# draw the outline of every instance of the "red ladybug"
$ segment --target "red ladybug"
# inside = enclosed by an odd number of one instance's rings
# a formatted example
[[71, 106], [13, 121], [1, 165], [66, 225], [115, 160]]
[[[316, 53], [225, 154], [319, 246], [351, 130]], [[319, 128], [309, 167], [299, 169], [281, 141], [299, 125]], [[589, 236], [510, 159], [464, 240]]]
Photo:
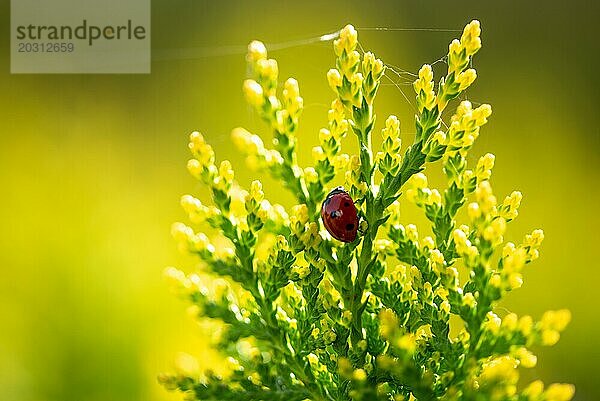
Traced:
[[349, 194], [345, 191], [343, 187], [337, 187], [328, 194], [322, 205], [321, 212], [321, 216], [325, 227], [330, 234], [336, 239], [343, 242], [352, 242], [356, 239], [358, 228], [358, 219], [357, 210], [353, 201]]

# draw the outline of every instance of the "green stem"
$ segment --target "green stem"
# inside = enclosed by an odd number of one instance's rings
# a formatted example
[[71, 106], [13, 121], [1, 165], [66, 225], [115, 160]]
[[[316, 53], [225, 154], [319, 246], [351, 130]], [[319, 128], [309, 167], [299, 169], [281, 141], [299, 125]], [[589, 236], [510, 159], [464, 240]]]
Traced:
[[315, 215], [316, 206], [314, 202], [311, 198], [306, 184], [303, 177], [297, 177], [294, 172], [294, 167], [297, 167], [295, 148], [295, 142], [290, 140], [288, 134], [275, 131], [276, 144], [275, 149], [281, 154], [283, 161], [282, 166], [283, 170], [280, 178], [284, 179], [284, 185], [291, 189], [294, 193], [299, 202], [306, 204], [309, 210], [309, 215], [311, 216]]
[[[420, 172], [426, 159], [421, 152], [422, 142], [417, 142], [410, 148], [406, 152], [399, 174], [390, 182], [384, 181], [384, 187], [382, 187], [375, 198], [370, 185], [366, 200], [366, 219], [369, 225], [368, 229], [365, 233], [360, 254], [357, 261], [358, 266], [356, 279], [354, 285], [354, 294], [352, 299], [351, 308], [353, 320], [352, 329], [352, 340], [354, 344], [362, 338], [362, 313], [363, 309], [361, 301], [366, 281], [373, 263], [373, 244], [379, 229], [384, 220], [384, 213], [386, 208], [397, 198], [397, 194], [399, 190], [414, 173]], [[369, 165], [369, 171], [373, 170]]]
[[363, 107], [359, 108], [353, 107], [353, 118], [356, 124], [354, 130], [359, 140], [361, 167], [361, 178], [367, 185], [367, 192], [365, 198], [366, 220], [369, 226], [364, 234], [360, 255], [357, 260], [357, 274], [353, 286], [352, 296], [350, 300], [350, 310], [352, 314], [351, 336], [352, 344], [355, 345], [363, 338], [362, 331], [362, 322], [361, 318], [362, 312], [361, 303], [364, 290], [364, 286], [372, 257], [373, 240], [376, 236], [378, 227], [371, 225], [375, 222], [372, 217], [374, 211], [373, 180], [373, 166], [371, 144], [371, 133], [374, 118], [372, 106], [363, 101]]
[[312, 374], [307, 374], [304, 368], [297, 359], [295, 353], [293, 354], [290, 350], [288, 345], [284, 343], [282, 336], [282, 332], [279, 328], [278, 324], [274, 316], [274, 312], [272, 307], [272, 303], [267, 302], [263, 297], [256, 301], [259, 305], [261, 314], [270, 330], [272, 332], [270, 336], [274, 342], [274, 348], [280, 352], [285, 362], [291, 369], [298, 379], [302, 381], [307, 389], [315, 400], [326, 400], [322, 393], [321, 389], [316, 384], [316, 382]]
[[[285, 339], [285, 333], [280, 329], [275, 317], [275, 313], [272, 302], [268, 301], [264, 295], [264, 291], [260, 289], [258, 277], [254, 274], [251, 292], [254, 296], [259, 307], [259, 311], [267, 326], [271, 338], [273, 342], [272, 347], [280, 353], [283, 359], [298, 379], [302, 381], [314, 400], [323, 401], [327, 399], [322, 388], [317, 385], [313, 375], [307, 372], [297, 358], [296, 353], [291, 350], [291, 346]], [[252, 250], [243, 243], [239, 237], [234, 242], [238, 255], [249, 255], [249, 257], [240, 258], [241, 268], [251, 272], [253, 271], [252, 261], [254, 257]]]

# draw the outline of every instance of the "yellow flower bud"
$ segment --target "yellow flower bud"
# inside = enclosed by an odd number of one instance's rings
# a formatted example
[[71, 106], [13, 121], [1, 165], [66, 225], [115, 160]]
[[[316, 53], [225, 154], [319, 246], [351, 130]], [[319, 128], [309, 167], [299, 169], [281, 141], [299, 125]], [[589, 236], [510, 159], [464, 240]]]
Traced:
[[351, 84], [355, 85], [358, 89], [362, 85], [364, 78], [362, 74], [363, 73], [357, 73], [355, 74], [354, 74], [349, 77], [348, 78]]
[[486, 240], [491, 242], [495, 244], [502, 241], [502, 237], [506, 230], [506, 222], [503, 217], [498, 217], [491, 221], [488, 227], [485, 228], [483, 232], [483, 236]]
[[289, 78], [285, 81], [284, 86], [284, 97], [291, 99], [295, 99], [295, 98], [299, 97], [299, 88], [298, 81], [293, 78]]
[[193, 155], [196, 157], [202, 166], [208, 167], [214, 163], [214, 152], [211, 146], [207, 144], [203, 136], [199, 132], [195, 131], [190, 134], [190, 141], [188, 146]]
[[260, 181], [256, 180], [251, 183], [251, 184], [249, 196], [253, 199], [258, 203], [262, 202], [264, 198], [264, 193], [262, 189], [262, 184]]
[[496, 288], [500, 288], [502, 281], [501, 276], [497, 274], [493, 274], [490, 279], [490, 285]]
[[496, 314], [492, 312], [488, 312], [486, 318], [487, 316], [487, 319], [483, 325], [487, 328], [486, 329], [495, 334], [497, 334], [501, 326], [501, 320]]
[[344, 377], [348, 377], [352, 374], [353, 370], [352, 364], [351, 364], [350, 360], [344, 357], [340, 357], [337, 362], [338, 366], [338, 370], [340, 374]]
[[517, 289], [521, 287], [523, 283], [523, 278], [522, 274], [514, 272], [509, 274], [508, 278], [508, 282], [511, 289]]
[[292, 209], [290, 219], [294, 219], [303, 225], [307, 223], [308, 221], [308, 209], [306, 205], [305, 204], [301, 204], [299, 205], [295, 205]]
[[427, 178], [424, 173], [420, 172], [418, 173], [413, 175], [410, 179], [409, 185], [413, 188], [418, 189], [422, 189], [427, 187], [428, 183]]
[[200, 132], [196, 131], [192, 131], [194, 132], [190, 133], [189, 138], [190, 143], [203, 143], [204, 141], [203, 135]]
[[528, 368], [532, 368], [536, 366], [537, 362], [537, 357], [526, 348], [524, 347], [520, 347], [514, 351], [513, 354], [517, 360], [519, 360], [521, 366]]
[[311, 167], [308, 167], [304, 169], [304, 176], [307, 183], [317, 183], [319, 180], [319, 176], [315, 169]]
[[481, 211], [478, 204], [475, 202], [469, 204], [467, 209], [468, 211], [468, 215], [471, 220], [471, 221], [475, 221], [481, 217]]
[[427, 64], [424, 64], [420, 69], [418, 73], [418, 74], [419, 79], [424, 83], [432, 82], [433, 78], [433, 71], [431, 65]]
[[549, 386], [544, 394], [546, 401], [568, 401], [572, 399], [574, 395], [575, 391], [575, 387], [570, 384], [560, 384], [556, 383]]
[[455, 243], [457, 252], [469, 260], [478, 256], [479, 253], [477, 248], [471, 244], [467, 237], [466, 230], [468, 233], [468, 227], [464, 229], [458, 229], [454, 230], [452, 234], [452, 238]]
[[470, 341], [470, 336], [469, 332], [465, 329], [464, 328], [458, 333], [457, 338], [458, 340], [464, 343], [468, 343], [469, 339]]
[[544, 239], [544, 235], [543, 230], [539, 229], [535, 230], [531, 233], [532, 234], [526, 235], [524, 243], [525, 246], [535, 247], [539, 247]]
[[344, 311], [342, 314], [342, 320], [347, 323], [351, 322], [352, 318], [352, 312], [348, 310], [344, 310]]
[[179, 353], [176, 358], [175, 363], [175, 368], [178, 373], [179, 374], [186, 377], [195, 377], [199, 375], [200, 371], [200, 365], [197, 359], [191, 355], [184, 353]]
[[541, 380], [537, 380], [531, 383], [524, 389], [522, 394], [527, 397], [527, 399], [533, 400], [537, 400], [539, 396], [543, 393], [544, 385], [542, 381]]
[[470, 86], [475, 80], [477, 76], [476, 71], [475, 69], [468, 69], [457, 76], [456, 80], [460, 85], [458, 90], [462, 91]]
[[444, 300], [440, 305], [440, 310], [446, 314], [449, 314], [451, 310], [451, 306], [449, 302], [450, 301]]
[[406, 235], [409, 240], [415, 242], [418, 240], [418, 231], [416, 225], [412, 224], [408, 224], [405, 228]]
[[522, 334], [527, 337], [531, 334], [533, 327], [533, 320], [531, 316], [525, 315], [520, 318], [518, 322], [518, 327]]
[[266, 59], [267, 55], [267, 50], [264, 44], [257, 40], [253, 40], [248, 46], [248, 50], [246, 58], [248, 62], [255, 63], [260, 60]]
[[445, 133], [442, 131], [437, 131], [432, 135], [431, 140], [434, 142], [438, 144], [444, 145], [447, 141], [447, 137]]
[[379, 312], [380, 330], [381, 336], [387, 339], [390, 339], [391, 335], [397, 330], [399, 322], [396, 316], [392, 310], [388, 309], [383, 309]]
[[434, 92], [433, 72], [431, 66], [427, 64], [424, 64], [419, 71], [418, 79], [413, 83], [413, 87], [417, 96], [417, 103], [419, 111], [422, 112], [423, 108], [430, 110], [434, 107], [436, 99], [435, 90]]
[[191, 213], [195, 212], [201, 208], [202, 207], [202, 203], [197, 199], [190, 195], [183, 195], [181, 198], [181, 205], [183, 208], [187, 213]]
[[378, 79], [382, 73], [384, 69], [384, 65], [381, 60], [376, 58], [372, 52], [366, 52], [363, 57], [363, 70], [366, 74], [371, 73], [374, 79]]
[[361, 382], [362, 382], [366, 381], [367, 377], [366, 373], [364, 369], [355, 369], [352, 376], [354, 380]]
[[258, 108], [262, 106], [265, 101], [264, 97], [263, 88], [255, 81], [251, 79], [244, 80], [243, 88], [243, 92], [245, 96], [248, 103], [253, 106]]
[[400, 132], [400, 122], [398, 118], [394, 115], [390, 115], [386, 120], [384, 130], [382, 131], [384, 138], [384, 139], [388, 137], [393, 138], [391, 139], [399, 137]]
[[495, 156], [490, 153], [485, 154], [487, 155], [482, 156], [479, 160], [477, 164], [476, 172], [478, 180], [488, 180], [491, 176], [491, 171], [494, 166]]
[[463, 304], [469, 307], [469, 308], [473, 308], [475, 307], [477, 303], [475, 299], [473, 294], [470, 291], [463, 296]]
[[172, 225], [171, 234], [175, 240], [179, 242], [183, 242], [190, 241], [190, 239], [194, 237], [194, 232], [192, 228], [180, 222], [177, 222]]
[[487, 180], [481, 182], [478, 184], [475, 192], [476, 198], [482, 212], [486, 214], [489, 213], [496, 204], [496, 199], [492, 192], [491, 186]]
[[492, 110], [490, 105], [488, 104], [483, 104], [474, 110], [472, 116], [476, 123], [476, 125], [481, 126], [487, 123], [487, 118], [492, 114]]
[[429, 256], [430, 260], [434, 263], [435, 263], [443, 265], [445, 263], [443, 254], [437, 249], [432, 249]]
[[461, 102], [457, 108], [456, 113], [452, 118], [452, 121], [458, 121], [463, 118], [472, 115], [472, 105], [470, 101], [466, 100], [465, 100]]
[[339, 35], [339, 39], [334, 41], [334, 49], [337, 56], [341, 56], [344, 50], [348, 54], [352, 52], [356, 48], [357, 42], [357, 32], [352, 25], [348, 24], [341, 30]]
[[307, 359], [310, 365], [313, 366], [318, 365], [319, 361], [318, 356], [313, 353], [309, 353], [311, 354], [307, 355]]
[[267, 101], [269, 104], [271, 109], [276, 110], [280, 110], [278, 111], [284, 113], [287, 111], [283, 110], [284, 111], [278, 109], [280, 109], [281, 106], [280, 103], [278, 99], [275, 95], [270, 95], [267, 97]]
[[437, 189], [432, 189], [431, 192], [431, 194], [428, 200], [428, 204], [431, 204], [439, 206], [442, 204], [442, 199], [441, 195]]
[[432, 237], [431, 236], [427, 236], [423, 238], [421, 242], [421, 246], [424, 248], [431, 249], [435, 248], [435, 243]]
[[330, 69], [327, 74], [327, 78], [329, 86], [336, 92], [337, 92], [337, 88], [341, 87], [342, 85], [342, 78], [339, 71], [336, 69]]
[[272, 210], [271, 206], [268, 200], [263, 200], [260, 204], [260, 206], [257, 212], [257, 216], [263, 223], [269, 220]]
[[187, 164], [187, 168], [191, 175], [196, 178], [200, 178], [201, 175], [203, 170], [203, 167], [197, 159], [190, 159]]
[[332, 135], [330, 131], [324, 128], [321, 128], [319, 132], [319, 139], [322, 144], [327, 143], [332, 137]]
[[524, 248], [520, 247], [516, 249], [511, 253], [503, 258], [503, 268], [506, 273], [519, 272], [527, 261], [527, 254]]
[[408, 333], [407, 334], [400, 336], [396, 341], [396, 345], [399, 349], [403, 350], [410, 355], [414, 354], [414, 353], [416, 349], [416, 339], [414, 334]]
[[[265, 149], [261, 139], [257, 136], [253, 135], [245, 129], [240, 127], [234, 128], [231, 133], [231, 138], [234, 144], [238, 149], [242, 149], [250, 154], [257, 154], [259, 150]], [[251, 145], [251, 151], [247, 151], [246, 147]]]
[[548, 311], [543, 314], [541, 321], [541, 327], [559, 331], [564, 331], [571, 319], [571, 312], [566, 309], [555, 311]]
[[312, 148], [312, 156], [315, 163], [326, 160], [327, 157], [322, 147], [318, 146]]
[[260, 386], [262, 383], [260, 374], [256, 372], [254, 372], [250, 374], [249, 379], [255, 386]]
[[512, 220], [518, 216], [518, 209], [520, 205], [522, 198], [522, 194], [518, 191], [514, 191], [510, 195], [506, 197], [502, 203], [499, 208], [499, 215], [503, 217], [508, 220]]
[[516, 314], [514, 313], [508, 313], [502, 320], [502, 328], [503, 328], [509, 331], [514, 331], [517, 327], [518, 322], [518, 318]]
[[274, 150], [266, 150], [264, 154], [265, 160], [265, 161], [269, 167], [278, 166], [279, 166], [284, 163], [284, 161], [281, 155], [278, 151]]
[[168, 267], [164, 270], [163, 275], [168, 283], [170, 288], [176, 293], [183, 295], [187, 293], [191, 288], [192, 284], [191, 282], [182, 271], [174, 267]]
[[440, 287], [437, 288], [434, 293], [434, 296], [439, 296], [441, 299], [446, 300], [449, 295], [449, 291], [445, 288], [440, 286]]
[[234, 171], [233, 171], [231, 163], [227, 160], [223, 160], [220, 165], [219, 170], [219, 176], [225, 181], [229, 183], [233, 182], [234, 176]]
[[261, 77], [269, 81], [276, 82], [278, 77], [278, 65], [276, 60], [272, 59], [262, 59], [257, 61], [256, 65], [257, 71]]
[[467, 56], [471, 56], [477, 52], [481, 47], [481, 41], [480, 37], [481, 31], [480, 24], [478, 20], [473, 20], [467, 25], [465, 27], [460, 41], [462, 45], [466, 50]]
[[416, 331], [416, 337], [419, 338], [423, 338], [432, 337], [433, 335], [430, 324], [426, 324], [419, 327]]
[[516, 370], [517, 362], [512, 356], [504, 355], [495, 358], [484, 364], [480, 376], [480, 380], [482, 383], [491, 382], [499, 382], [516, 383], [518, 379], [518, 374]]
[[555, 345], [559, 340], [560, 338], [560, 334], [558, 331], [554, 330], [543, 330], [541, 334], [542, 338], [542, 345], [549, 346]]
[[454, 39], [449, 45], [449, 54], [457, 54], [461, 52], [462, 50], [462, 46], [459, 40], [458, 39]]
[[190, 250], [199, 252], [206, 251], [213, 253], [214, 251], [214, 246], [210, 242], [207, 236], [203, 233], [199, 233], [189, 239], [191, 243], [192, 249]]
[[352, 74], [360, 60], [360, 55], [357, 51], [353, 51], [347, 54], [347, 60], [340, 59], [342, 71], [343, 76], [344, 75], [352, 82], [350, 78]]

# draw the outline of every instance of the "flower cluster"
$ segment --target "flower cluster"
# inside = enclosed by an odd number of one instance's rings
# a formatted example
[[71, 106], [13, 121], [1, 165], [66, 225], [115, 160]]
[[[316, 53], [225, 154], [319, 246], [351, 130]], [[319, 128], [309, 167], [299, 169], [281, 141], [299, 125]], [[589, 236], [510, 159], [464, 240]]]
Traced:
[[[327, 126], [319, 131], [319, 145], [312, 149], [314, 166], [299, 167], [296, 154], [298, 120], [302, 107], [297, 81], [291, 78], [279, 89], [278, 67], [261, 42], [250, 43], [247, 58], [252, 76], [242, 86], [248, 102], [273, 131], [273, 147], [266, 146], [259, 136], [237, 127], [231, 135], [251, 167], [271, 173], [296, 195], [297, 204], [286, 207], [267, 201], [260, 180], [243, 189], [236, 181], [231, 163], [223, 160], [217, 166], [213, 149], [199, 132], [191, 133], [189, 171], [206, 186], [215, 205], [205, 205], [191, 195], [182, 196], [181, 203], [192, 224], [174, 223], [172, 232], [181, 250], [198, 256], [201, 270], [188, 275], [172, 267], [165, 272], [176, 293], [192, 302], [194, 317], [216, 322], [212, 344], [225, 357], [224, 369], [209, 369], [185, 353], [178, 358], [177, 372], [158, 377], [167, 389], [183, 391], [187, 400], [457, 400], [568, 401], [575, 392], [569, 384], [519, 383], [519, 370], [534, 367], [538, 361], [531, 348], [555, 344], [571, 319], [568, 310], [548, 311], [538, 321], [497, 308], [503, 296], [521, 287], [526, 265], [537, 259], [544, 236], [540, 229], [526, 235], [521, 243], [505, 242], [506, 231], [517, 216], [523, 194], [515, 190], [500, 203], [491, 186], [495, 156], [486, 153], [471, 166], [467, 157], [492, 112], [489, 105], [474, 106], [465, 100], [457, 104], [449, 122], [442, 122], [442, 114], [476, 79], [471, 59], [481, 47], [479, 22], [473, 20], [449, 46], [446, 75], [436, 83], [431, 66], [423, 65], [414, 84], [417, 106], [415, 141], [402, 149], [400, 120], [390, 115], [381, 128], [382, 145], [374, 154], [370, 138], [375, 125], [374, 101], [386, 66], [370, 52], [360, 53], [356, 30], [348, 24], [333, 43], [337, 62], [326, 76], [335, 96], [327, 116]], [[361, 232], [353, 242], [341, 243], [330, 236], [320, 218], [319, 207], [337, 179], [344, 182], [357, 207]], [[398, 214], [402, 202], [413, 202], [427, 217], [431, 230], [420, 230]], [[447, 183], [443, 188], [432, 188], [424, 170], [440, 166]], [[359, 143], [359, 155], [341, 154], [342, 142], [351, 131]]]

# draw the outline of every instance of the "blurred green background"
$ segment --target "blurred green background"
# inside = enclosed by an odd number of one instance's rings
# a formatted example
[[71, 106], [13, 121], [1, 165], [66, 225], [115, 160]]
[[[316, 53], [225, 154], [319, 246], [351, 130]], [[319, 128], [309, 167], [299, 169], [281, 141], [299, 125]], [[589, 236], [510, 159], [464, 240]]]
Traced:
[[[413, 2], [266, 2], [152, 1], [152, 45], [155, 58], [150, 75], [9, 75], [9, 1], [3, 0], [0, 12], [0, 93], [0, 399], [4, 401], [96, 401], [179, 400], [156, 384], [156, 373], [170, 369], [177, 350], [202, 355], [202, 332], [185, 314], [185, 305], [168, 292], [160, 272], [171, 263], [190, 269], [191, 261], [178, 254], [168, 232], [171, 222], [185, 218], [178, 204], [180, 194], [191, 192], [206, 200], [203, 190], [185, 171], [187, 134], [194, 129], [203, 131], [220, 158], [232, 158], [241, 182], [247, 185], [252, 177], [229, 143], [230, 129], [241, 125], [269, 137], [269, 133], [244, 103], [240, 87], [245, 74], [244, 45], [255, 37], [271, 44], [309, 38], [334, 31], [349, 22], [357, 26], [363, 47], [372, 50], [386, 62], [416, 73], [421, 63], [439, 59], [458, 32], [404, 31], [374, 31], [360, 28], [461, 28], [474, 17], [482, 21], [484, 46], [474, 63], [480, 77], [468, 95], [474, 101], [491, 103], [495, 112], [473, 151], [473, 158], [490, 150], [498, 156], [492, 184], [498, 197], [518, 188], [525, 196], [519, 219], [511, 227], [510, 240], [520, 240], [525, 233], [540, 226], [547, 232], [541, 259], [526, 270], [524, 288], [511, 294], [505, 305], [520, 314], [531, 313], [538, 318], [545, 309], [569, 307], [574, 319], [557, 346], [539, 350], [539, 365], [525, 376], [577, 384], [577, 400], [600, 400], [597, 376], [600, 336], [597, 300], [600, 275], [598, 259], [599, 149], [598, 6], [593, 1]], [[299, 135], [302, 162], [307, 162], [319, 128], [325, 125], [327, 106], [333, 98], [324, 75], [333, 62], [331, 43], [317, 43], [271, 52], [278, 59], [282, 78], [293, 76], [299, 80], [306, 107]], [[401, 118], [407, 144], [413, 128], [411, 107], [394, 85], [384, 85], [376, 105], [380, 123], [390, 112]], [[289, 205], [291, 196], [279, 194], [273, 181], [265, 180], [267, 196]], [[408, 209], [403, 221], [422, 221]], [[411, 99], [410, 86], [401, 86]]]

